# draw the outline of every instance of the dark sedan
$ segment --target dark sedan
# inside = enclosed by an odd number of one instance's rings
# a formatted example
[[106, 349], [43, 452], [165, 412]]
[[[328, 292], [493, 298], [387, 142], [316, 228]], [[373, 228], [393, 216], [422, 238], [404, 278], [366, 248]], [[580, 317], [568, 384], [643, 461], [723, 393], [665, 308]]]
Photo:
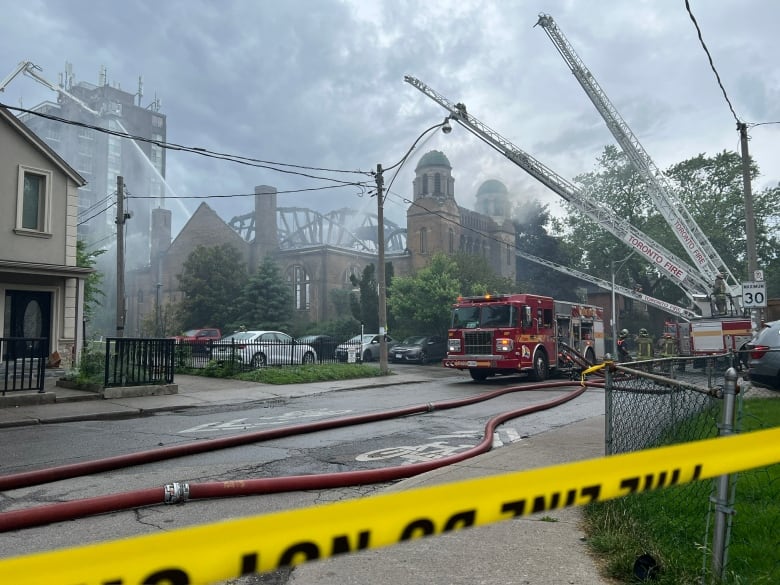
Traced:
[[755, 385], [780, 390], [780, 321], [766, 322], [757, 335], [746, 347], [749, 351], [748, 376], [751, 382]]
[[411, 336], [406, 338], [400, 343], [394, 346], [390, 352], [390, 358], [393, 363], [410, 362], [424, 364], [434, 361], [438, 361], [442, 359], [446, 356], [447, 348], [447, 339], [441, 336], [435, 335], [433, 336]]
[[296, 340], [299, 343], [307, 344], [313, 347], [316, 351], [320, 361], [330, 361], [335, 359], [335, 350], [339, 342], [334, 336], [326, 334], [311, 334], [300, 337]]

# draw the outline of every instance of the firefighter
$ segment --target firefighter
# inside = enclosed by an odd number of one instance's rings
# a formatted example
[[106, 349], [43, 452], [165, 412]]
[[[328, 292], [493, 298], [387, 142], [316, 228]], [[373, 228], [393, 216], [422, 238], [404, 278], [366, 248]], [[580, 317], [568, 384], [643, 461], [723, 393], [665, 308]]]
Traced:
[[718, 314], [726, 314], [726, 300], [727, 300], [725, 279], [723, 274], [719, 273], [716, 277], [712, 292], [712, 297], [714, 300], [716, 308]]
[[677, 357], [678, 354], [677, 343], [671, 333], [665, 333], [663, 337], [662, 345], [661, 350], [661, 356], [665, 358]]
[[654, 356], [653, 339], [649, 335], [647, 329], [644, 328], [640, 329], [637, 341], [637, 360], [651, 360]]
[[628, 329], [621, 329], [617, 342], [618, 360], [621, 362], [627, 362], [631, 360], [631, 356], [630, 355], [627, 348], [626, 343], [629, 333]]

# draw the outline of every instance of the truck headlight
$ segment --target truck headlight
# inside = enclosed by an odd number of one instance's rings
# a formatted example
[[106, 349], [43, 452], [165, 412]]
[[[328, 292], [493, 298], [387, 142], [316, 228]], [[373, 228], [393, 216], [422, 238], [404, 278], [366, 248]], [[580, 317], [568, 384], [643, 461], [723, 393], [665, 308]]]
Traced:
[[512, 351], [514, 348], [514, 344], [512, 339], [506, 338], [499, 338], [495, 340], [495, 349], [497, 353], [506, 353]]
[[455, 353], [459, 353], [461, 350], [461, 340], [459, 339], [450, 339], [448, 343], [448, 352]]

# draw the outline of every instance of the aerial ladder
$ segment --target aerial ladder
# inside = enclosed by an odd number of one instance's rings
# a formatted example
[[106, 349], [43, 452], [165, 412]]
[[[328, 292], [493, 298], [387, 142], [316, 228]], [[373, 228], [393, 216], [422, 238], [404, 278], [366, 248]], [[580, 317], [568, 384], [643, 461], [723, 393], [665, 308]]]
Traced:
[[590, 199], [577, 187], [516, 146], [470, 114], [462, 103], [454, 104], [418, 79], [407, 75], [404, 80], [447, 110], [450, 117], [471, 133], [499, 152], [590, 218], [600, 227], [607, 230], [640, 254], [679, 287], [691, 301], [708, 293], [710, 284], [700, 272], [639, 230], [606, 206]]
[[59, 95], [63, 95], [75, 102], [87, 111], [96, 116], [102, 116], [101, 112], [96, 111], [88, 105], [82, 100], [72, 94], [63, 87], [52, 84], [39, 73], [42, 69], [30, 61], [21, 61], [9, 75], [0, 82], [0, 92], [3, 92], [9, 83], [21, 73], [35, 80]]
[[[631, 162], [647, 181], [654, 203], [705, 280], [712, 285], [719, 273], [723, 274], [730, 298], [741, 306], [741, 286], [684, 205], [676, 195], [670, 181], [656, 165], [581, 59], [550, 15], [540, 14], [537, 25], [542, 27], [606, 123], [608, 128]], [[696, 299], [704, 315], [708, 314], [709, 296]]]
[[645, 294], [640, 291], [615, 284], [579, 271], [527, 253], [517, 249], [515, 255], [551, 269], [590, 283], [609, 291], [613, 290], [622, 296], [644, 303], [685, 321], [689, 321], [699, 316], [693, 311]]

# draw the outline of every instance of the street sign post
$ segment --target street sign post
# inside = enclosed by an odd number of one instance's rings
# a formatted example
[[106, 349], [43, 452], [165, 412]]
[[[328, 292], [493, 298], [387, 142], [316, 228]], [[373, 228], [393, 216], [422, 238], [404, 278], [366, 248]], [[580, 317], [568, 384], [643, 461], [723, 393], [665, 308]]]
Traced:
[[767, 308], [766, 282], [762, 281], [755, 281], [753, 282], [742, 282], [742, 303], [744, 308]]

